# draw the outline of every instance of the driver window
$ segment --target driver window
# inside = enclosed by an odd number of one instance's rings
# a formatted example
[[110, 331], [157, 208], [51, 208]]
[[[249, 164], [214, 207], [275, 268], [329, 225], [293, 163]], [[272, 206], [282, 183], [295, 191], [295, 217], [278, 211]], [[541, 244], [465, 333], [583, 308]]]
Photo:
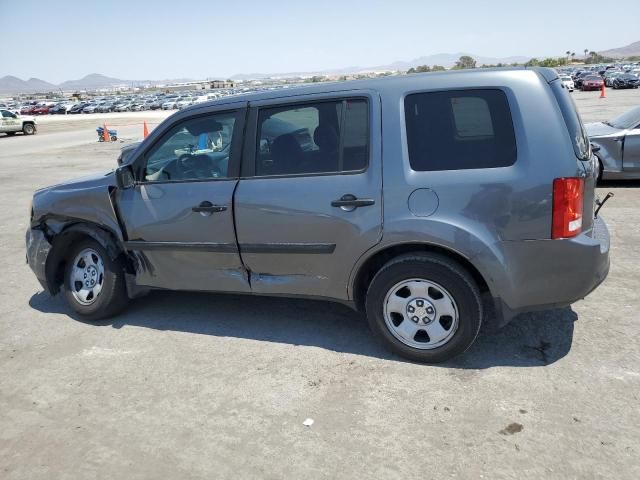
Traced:
[[145, 181], [177, 181], [227, 178], [234, 126], [237, 114], [233, 112], [202, 116], [186, 120], [175, 125], [151, 150], [147, 156], [144, 172]]

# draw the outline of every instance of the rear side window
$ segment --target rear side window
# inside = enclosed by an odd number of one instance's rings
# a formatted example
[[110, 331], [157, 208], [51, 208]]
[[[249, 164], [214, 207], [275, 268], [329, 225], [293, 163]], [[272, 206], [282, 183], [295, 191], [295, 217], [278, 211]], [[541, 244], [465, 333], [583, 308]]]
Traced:
[[368, 102], [363, 99], [348, 99], [260, 109], [258, 119], [258, 140], [256, 160], [256, 176], [278, 175], [293, 175], [360, 171], [366, 168], [369, 151], [369, 133]]
[[564, 85], [559, 81], [555, 81], [550, 84], [560, 109], [569, 133], [576, 156], [579, 160], [588, 160], [590, 156], [589, 140], [578, 113], [573, 99]]
[[412, 169], [418, 171], [432, 171], [506, 167], [514, 164], [517, 158], [516, 143], [511, 114], [506, 96], [501, 90], [488, 89], [421, 93], [408, 95], [405, 100], [405, 117], [410, 164]]

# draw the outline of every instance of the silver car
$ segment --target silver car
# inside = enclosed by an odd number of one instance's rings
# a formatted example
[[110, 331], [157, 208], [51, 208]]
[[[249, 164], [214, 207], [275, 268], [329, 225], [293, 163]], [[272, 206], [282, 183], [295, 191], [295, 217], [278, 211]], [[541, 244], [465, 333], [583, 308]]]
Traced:
[[93, 320], [119, 314], [131, 299], [152, 289], [190, 290], [329, 299], [346, 304], [366, 315], [371, 330], [388, 348], [412, 360], [439, 363], [463, 352], [473, 343], [483, 323], [499, 327], [521, 312], [568, 305], [588, 295], [608, 275], [609, 241], [607, 226], [595, 212], [596, 162], [570, 94], [552, 69], [479, 69], [475, 71], [431, 73], [258, 92], [189, 106], [168, 118], [137, 146], [123, 153], [116, 171], [39, 190], [34, 194], [26, 241], [28, 262], [46, 292], [63, 293], [71, 307], [84, 319]]
[[640, 179], [640, 105], [611, 120], [602, 122], [590, 123], [585, 125], [590, 141], [594, 147], [594, 151], [599, 163], [599, 179]]

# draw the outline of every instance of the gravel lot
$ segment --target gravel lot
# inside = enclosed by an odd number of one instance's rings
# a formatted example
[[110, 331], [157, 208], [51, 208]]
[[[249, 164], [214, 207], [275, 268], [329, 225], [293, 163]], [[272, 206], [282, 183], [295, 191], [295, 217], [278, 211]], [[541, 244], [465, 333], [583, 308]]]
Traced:
[[[587, 299], [566, 309], [522, 316], [498, 333], [484, 334], [464, 357], [444, 366], [410, 364], [380, 348], [369, 334], [364, 320], [342, 306], [323, 302], [183, 293], [155, 293], [135, 302], [124, 315], [96, 326], [72, 318], [62, 298], [45, 295], [24, 261], [24, 236], [32, 190], [70, 178], [112, 168], [121, 144], [97, 144], [94, 128], [105, 120], [127, 142], [141, 137], [143, 118], [153, 127], [167, 112], [42, 118], [38, 136], [0, 137], [0, 202], [0, 260], [3, 266], [0, 281], [0, 479], [171, 478], [546, 478], [640, 478], [640, 376], [639, 339], [640, 183], [610, 183], [600, 190], [616, 193], [602, 212], [612, 233], [612, 267], [607, 281]], [[605, 100], [595, 92], [573, 94], [585, 121], [602, 120], [640, 103], [640, 90], [609, 91]], [[308, 417], [316, 422], [308, 428], [302, 424]]]

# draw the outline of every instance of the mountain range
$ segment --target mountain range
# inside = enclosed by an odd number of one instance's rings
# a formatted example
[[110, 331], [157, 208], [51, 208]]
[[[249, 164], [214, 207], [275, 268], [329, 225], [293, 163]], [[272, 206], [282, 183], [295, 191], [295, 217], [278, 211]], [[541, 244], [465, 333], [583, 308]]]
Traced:
[[598, 52], [601, 55], [607, 57], [615, 58], [636, 57], [636, 56], [640, 57], [640, 41], [637, 41], [626, 46]]
[[[366, 67], [356, 66], [315, 71], [304, 71], [281, 73], [249, 73], [237, 74], [229, 77], [234, 80], [246, 80], [270, 78], [281, 78], [318, 75], [342, 75], [381, 71], [404, 70], [421, 65], [441, 65], [448, 68], [454, 65], [461, 55], [471, 55], [476, 61], [477, 65], [502, 63], [506, 64], [527, 62], [531, 57], [519, 56], [497, 58], [465, 53], [442, 53], [419, 57], [408, 61], [397, 61], [390, 64]], [[37, 78], [31, 78], [24, 80], [14, 76], [7, 76], [0, 78], [0, 94], [45, 92], [56, 91], [91, 90], [123, 85], [161, 84], [190, 81], [190, 79], [152, 80], [124, 80], [94, 73], [77, 80], [69, 80], [56, 85]], [[640, 40], [626, 46], [597, 52], [606, 57], [619, 58], [634, 56], [640, 56]]]
[[31, 78], [26, 81], [14, 76], [7, 76], [0, 78], [0, 93], [6, 94], [11, 93], [30, 93], [41, 92], [85, 90], [91, 90], [116, 86], [125, 85], [162, 84], [168, 83], [191, 81], [189, 79], [183, 78], [179, 79], [157, 80], [125, 80], [94, 73], [77, 80], [69, 80], [59, 84], [55, 84], [36, 78]]

